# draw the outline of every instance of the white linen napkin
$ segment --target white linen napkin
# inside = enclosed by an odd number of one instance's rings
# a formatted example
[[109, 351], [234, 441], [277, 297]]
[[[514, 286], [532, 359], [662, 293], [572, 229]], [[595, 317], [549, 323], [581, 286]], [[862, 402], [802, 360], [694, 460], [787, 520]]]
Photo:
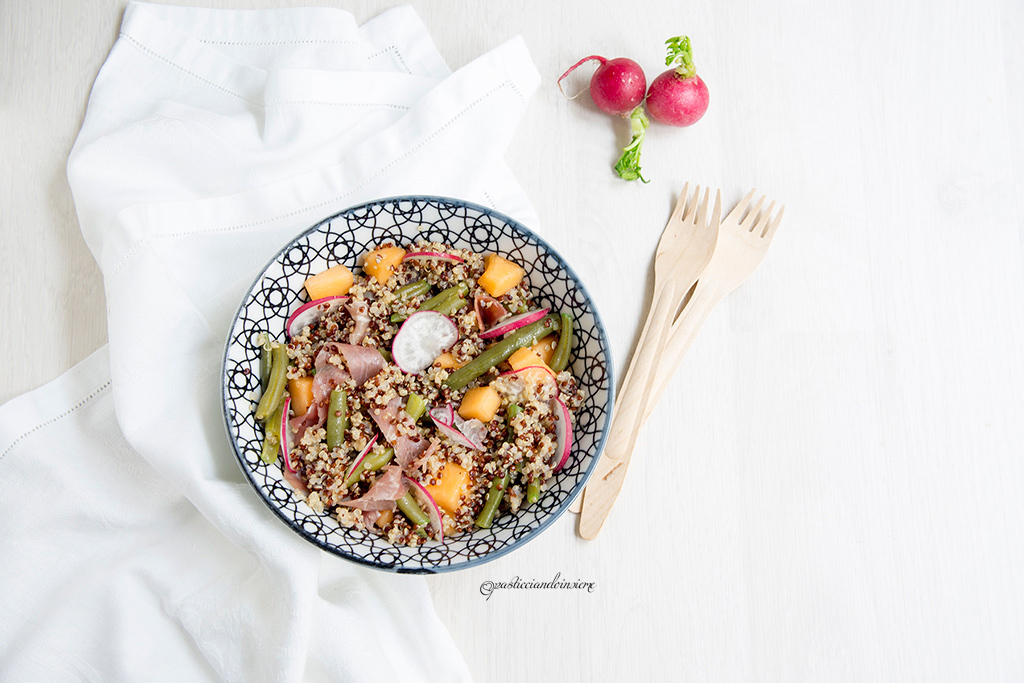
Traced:
[[321, 218], [367, 199], [404, 194], [450, 194], [494, 207], [536, 225], [533, 210], [500, 158], [539, 79], [521, 39], [513, 39], [451, 75], [412, 9], [392, 9], [360, 27], [347, 12], [331, 9], [226, 11], [130, 4], [120, 36], [97, 78], [68, 170], [83, 233], [103, 272], [108, 305], [109, 345], [62, 378], [0, 408], [0, 476], [11, 494], [0, 497], [0, 532], [8, 590], [0, 596], [0, 671], [33, 679], [256, 680], [468, 680], [466, 666], [434, 613], [422, 578], [377, 573], [324, 553], [295, 535], [268, 512], [239, 472], [224, 432], [219, 399], [219, 367], [231, 316], [252, 277], [284, 242]]

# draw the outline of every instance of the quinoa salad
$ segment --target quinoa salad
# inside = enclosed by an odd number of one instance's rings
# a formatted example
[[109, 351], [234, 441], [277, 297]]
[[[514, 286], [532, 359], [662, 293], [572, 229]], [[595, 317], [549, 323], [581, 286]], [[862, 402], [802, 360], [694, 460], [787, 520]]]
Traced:
[[261, 390], [254, 410], [265, 431], [261, 460], [280, 464], [285, 479], [317, 513], [330, 514], [343, 526], [366, 530], [395, 544], [414, 545], [492, 526], [494, 520], [536, 503], [567, 460], [572, 446], [574, 414], [584, 398], [569, 368], [573, 343], [573, 318], [566, 312], [540, 307], [533, 301], [523, 266], [496, 254], [481, 254], [435, 242], [382, 243], [366, 254], [356, 272], [338, 264], [305, 280], [306, 303], [293, 310], [282, 334], [261, 337]]

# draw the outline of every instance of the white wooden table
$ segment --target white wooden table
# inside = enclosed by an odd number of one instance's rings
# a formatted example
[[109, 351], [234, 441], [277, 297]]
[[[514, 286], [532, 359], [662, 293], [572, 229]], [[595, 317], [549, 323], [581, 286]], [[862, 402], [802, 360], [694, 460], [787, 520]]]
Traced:
[[[581, 272], [607, 320], [618, 367], [627, 359], [650, 285], [647, 270], [673, 197], [685, 180], [720, 186], [729, 204], [754, 186], [786, 203], [788, 214], [759, 274], [715, 311], [648, 426], [618, 504], [597, 542], [579, 541], [568, 517], [521, 551], [476, 569], [429, 580], [436, 606], [479, 681], [800, 680], [1021, 680], [1024, 676], [1024, 399], [1024, 249], [1024, 47], [1024, 5], [1017, 0], [927, 3], [583, 2], [452, 3], [413, 1], [452, 68], [522, 33], [545, 80], [507, 156], [543, 218], [540, 230]], [[80, 235], [64, 169], [94, 78], [117, 34], [122, 0], [7, 0], [0, 8], [0, 260], [6, 286], [0, 300], [0, 402], [45, 383], [105, 343], [104, 298], [100, 274]], [[693, 37], [697, 67], [712, 92], [708, 116], [692, 129], [651, 128], [642, 161], [649, 185], [620, 182], [610, 171], [627, 130], [581, 100], [565, 101], [554, 84], [563, 69], [588, 53], [633, 57], [653, 76], [662, 69], [663, 39], [683, 32]], [[486, 601], [480, 590], [484, 581], [552, 579], [594, 581], [595, 591], [498, 590]], [[396, 3], [360, 0], [341, 3], [363, 20]], [[308, 5], [298, 1], [231, 0], [224, 7]]]

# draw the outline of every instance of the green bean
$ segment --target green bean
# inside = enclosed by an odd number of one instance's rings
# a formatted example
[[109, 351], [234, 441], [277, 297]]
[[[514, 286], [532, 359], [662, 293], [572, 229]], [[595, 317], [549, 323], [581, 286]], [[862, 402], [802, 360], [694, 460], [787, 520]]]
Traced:
[[329, 450], [339, 447], [344, 441], [349, 422], [348, 413], [347, 392], [342, 387], [335, 387], [330, 395], [326, 425], [326, 443]]
[[433, 297], [424, 301], [418, 310], [423, 311], [428, 310], [432, 310], [443, 313], [447, 315], [457, 309], [451, 307], [454, 305], [458, 307], [465, 303], [463, 297], [469, 292], [469, 287], [466, 282], [462, 282], [455, 286], [444, 290]]
[[539, 500], [541, 492], [540, 485], [536, 483], [530, 483], [527, 487], [526, 499], [529, 505], [535, 503]]
[[367, 454], [359, 465], [345, 481], [345, 486], [350, 486], [360, 479], [363, 472], [368, 471], [376, 471], [388, 464], [394, 455], [394, 450], [390, 446], [380, 451], [373, 451]]
[[517, 404], [510, 404], [506, 410], [506, 420], [507, 424], [506, 441], [514, 441], [514, 432], [512, 423], [515, 416], [519, 414], [523, 409]]
[[431, 286], [429, 282], [425, 280], [420, 280], [405, 285], [395, 290], [395, 294], [398, 299], [403, 302], [416, 297], [421, 296], [429, 291]]
[[266, 390], [267, 385], [269, 381], [271, 365], [271, 345], [267, 333], [262, 333], [257, 337], [257, 341], [260, 346], [260, 363], [259, 367], [260, 377], [260, 386], [261, 392]]
[[265, 436], [260, 456], [261, 460], [266, 463], [274, 463], [277, 459], [281, 444], [281, 438], [280, 429], [283, 416], [283, 405], [276, 410], [274, 414], [265, 426]]
[[257, 420], [264, 421], [273, 414], [283, 399], [287, 380], [288, 355], [285, 345], [274, 342], [272, 346], [272, 358], [270, 376], [267, 388], [258, 404], [255, 416]]
[[429, 524], [429, 519], [413, 496], [411, 491], [407, 491], [405, 495], [397, 500], [398, 507], [401, 511], [409, 520], [414, 526], [424, 526]]
[[573, 343], [573, 318], [567, 313], [560, 314], [561, 328], [559, 340], [552, 357], [550, 367], [556, 373], [563, 371], [568, 365], [569, 357]]
[[549, 333], [558, 317], [549, 315], [541, 320], [526, 326], [507, 335], [504, 339], [493, 346], [485, 350], [478, 356], [462, 367], [451, 373], [444, 383], [449, 389], [457, 390], [462, 388], [498, 364], [504, 361], [518, 349], [531, 345], [541, 337]]
[[409, 395], [406, 403], [405, 410], [412, 418], [414, 422], [418, 422], [426, 412], [427, 406], [423, 398], [417, 394], [413, 393]]
[[506, 472], [503, 476], [495, 478], [492, 482], [483, 507], [480, 513], [473, 524], [480, 528], [488, 528], [491, 526], [499, 505], [505, 494], [510, 478], [510, 473]]
[[379, 352], [386, 362], [391, 363], [392, 361], [392, 355], [390, 351], [386, 348], [378, 348]]

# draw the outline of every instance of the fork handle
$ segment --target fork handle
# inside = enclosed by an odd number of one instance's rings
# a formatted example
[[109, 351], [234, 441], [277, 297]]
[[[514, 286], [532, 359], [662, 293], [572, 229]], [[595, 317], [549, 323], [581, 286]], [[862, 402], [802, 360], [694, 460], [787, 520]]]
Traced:
[[645, 424], [660, 398], [671, 382], [678, 367], [710, 313], [727, 294], [716, 282], [699, 282], [690, 300], [672, 325], [657, 371], [652, 378], [651, 389], [643, 409], [642, 416], [637, 426], [638, 430]]

